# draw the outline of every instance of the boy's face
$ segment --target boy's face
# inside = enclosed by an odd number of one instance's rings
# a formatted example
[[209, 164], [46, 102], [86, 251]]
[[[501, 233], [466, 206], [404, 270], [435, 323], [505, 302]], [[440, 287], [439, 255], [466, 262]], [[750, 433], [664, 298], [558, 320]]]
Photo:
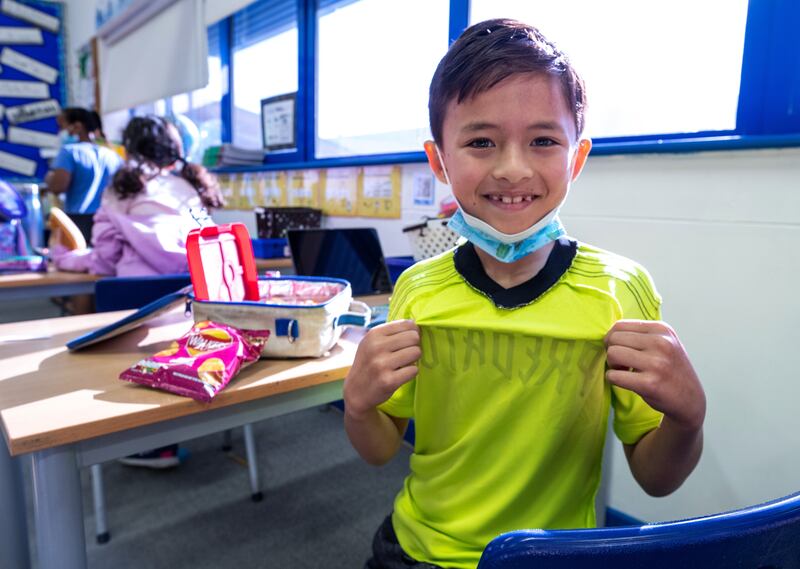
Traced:
[[[443, 124], [442, 158], [452, 185], [452, 192], [466, 211], [504, 233], [513, 234], [523, 231], [538, 221], [562, 202], [570, 184], [579, 174], [591, 146], [588, 140], [577, 141], [574, 120], [557, 80], [547, 75], [530, 73], [511, 76], [490, 89], [458, 104], [452, 99], [447, 107]], [[443, 170], [435, 154], [428, 151], [432, 167], [438, 178], [445, 183]]]

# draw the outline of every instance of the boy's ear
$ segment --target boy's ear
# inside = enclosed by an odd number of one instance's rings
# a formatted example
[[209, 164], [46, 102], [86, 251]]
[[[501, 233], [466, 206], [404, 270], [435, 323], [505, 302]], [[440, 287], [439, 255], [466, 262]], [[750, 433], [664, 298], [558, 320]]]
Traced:
[[571, 177], [571, 181], [575, 181], [581, 173], [591, 149], [592, 143], [590, 139], [581, 139], [578, 143], [578, 145], [572, 167]]
[[444, 174], [444, 167], [436, 150], [436, 142], [429, 140], [424, 143], [424, 148], [428, 161], [430, 167], [437, 179], [444, 184], [448, 183]]

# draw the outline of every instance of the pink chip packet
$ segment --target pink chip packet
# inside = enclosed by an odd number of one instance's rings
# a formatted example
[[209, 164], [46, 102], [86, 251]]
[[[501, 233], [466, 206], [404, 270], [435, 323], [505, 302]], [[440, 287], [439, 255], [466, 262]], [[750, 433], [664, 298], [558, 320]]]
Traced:
[[230, 326], [209, 321], [202, 321], [194, 324], [191, 330], [164, 350], [135, 364], [120, 374], [119, 379], [134, 382], [206, 402], [210, 402], [215, 395], [225, 387], [241, 368], [257, 360], [269, 337], [269, 330], [243, 330]]

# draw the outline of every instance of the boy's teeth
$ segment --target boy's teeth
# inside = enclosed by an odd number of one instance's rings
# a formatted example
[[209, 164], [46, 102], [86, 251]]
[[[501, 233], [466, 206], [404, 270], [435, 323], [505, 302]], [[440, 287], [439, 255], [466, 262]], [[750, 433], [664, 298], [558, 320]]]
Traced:
[[508, 196], [504, 196], [492, 195], [488, 197], [494, 201], [498, 201], [507, 204], [515, 204], [523, 202], [523, 201], [530, 202], [533, 200], [533, 196], [513, 196], [515, 197]]

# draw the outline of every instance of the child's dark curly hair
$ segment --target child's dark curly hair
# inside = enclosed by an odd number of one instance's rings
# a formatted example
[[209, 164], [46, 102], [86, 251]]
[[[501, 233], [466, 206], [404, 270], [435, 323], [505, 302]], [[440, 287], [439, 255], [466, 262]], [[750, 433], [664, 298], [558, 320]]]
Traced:
[[181, 140], [176, 127], [165, 119], [153, 116], [133, 118], [124, 129], [122, 141], [129, 160], [127, 164], [118, 170], [113, 179], [111, 187], [120, 198], [124, 199], [134, 196], [143, 190], [147, 181], [157, 175], [161, 170], [178, 162], [179, 166], [178, 174], [196, 189], [204, 205], [208, 207], [221, 207], [224, 203], [215, 177], [202, 166], [188, 162], [184, 159]]

